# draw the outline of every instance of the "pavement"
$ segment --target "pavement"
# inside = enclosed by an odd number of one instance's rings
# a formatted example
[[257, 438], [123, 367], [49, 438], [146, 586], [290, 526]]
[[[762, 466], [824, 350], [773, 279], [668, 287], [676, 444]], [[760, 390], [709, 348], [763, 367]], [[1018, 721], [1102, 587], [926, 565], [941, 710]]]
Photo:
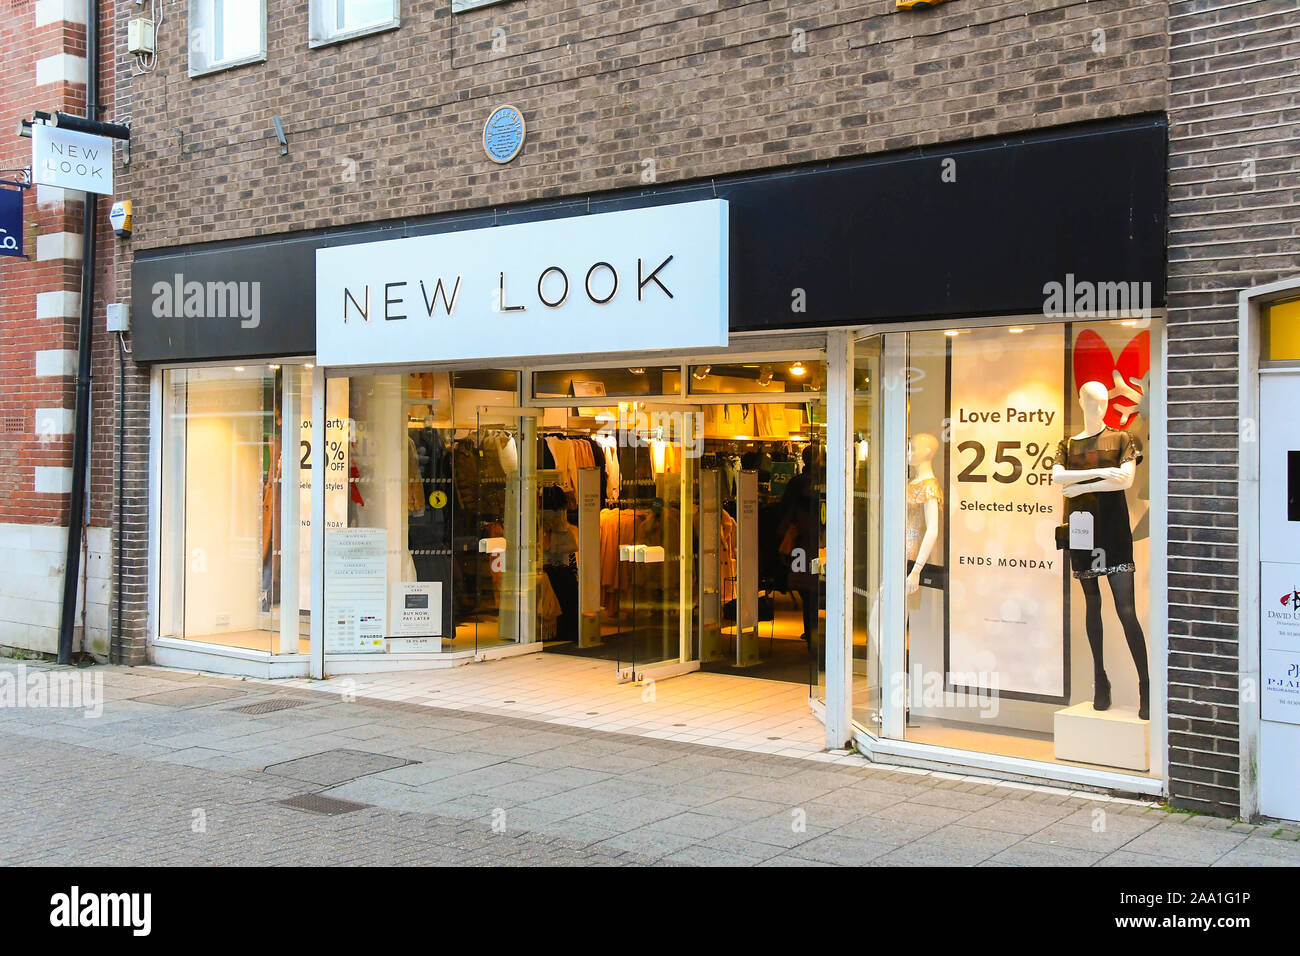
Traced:
[[[338, 693], [154, 668], [96, 667], [82, 670], [8, 660], [0, 663], [0, 806], [0, 865], [428, 865], [1041, 866], [1300, 866], [1300, 831], [1292, 824], [1254, 825], [1169, 810], [1138, 800], [837, 759], [825, 761], [742, 751], [413, 703], [341, 697]], [[99, 707], [51, 706], [40, 688], [73, 678], [102, 697]]]

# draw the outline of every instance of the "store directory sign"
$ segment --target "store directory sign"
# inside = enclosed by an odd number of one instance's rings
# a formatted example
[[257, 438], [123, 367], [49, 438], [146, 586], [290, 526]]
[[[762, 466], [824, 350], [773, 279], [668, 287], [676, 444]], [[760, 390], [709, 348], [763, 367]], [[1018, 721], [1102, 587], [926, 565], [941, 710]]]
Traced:
[[694, 202], [319, 249], [316, 254], [317, 359], [322, 366], [350, 366], [564, 354], [720, 347], [728, 343], [728, 207], [724, 199]]

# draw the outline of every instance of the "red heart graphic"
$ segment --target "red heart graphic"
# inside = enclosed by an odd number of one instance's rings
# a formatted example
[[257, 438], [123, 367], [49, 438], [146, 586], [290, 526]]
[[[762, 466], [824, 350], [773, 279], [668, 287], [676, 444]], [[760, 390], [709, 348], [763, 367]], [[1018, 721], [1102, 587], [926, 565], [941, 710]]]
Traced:
[[[1137, 402], [1134, 398], [1117, 391], [1117, 385], [1122, 384], [1140, 395], [1142, 391], [1140, 381], [1148, 374], [1150, 365], [1150, 333], [1145, 330], [1133, 337], [1124, 348], [1117, 361], [1102, 337], [1093, 329], [1085, 329], [1077, 336], [1073, 350], [1073, 367], [1076, 393], [1086, 383], [1096, 381], [1104, 384], [1112, 394], [1104, 420], [1106, 425], [1113, 428], [1125, 429], [1134, 422]], [[1119, 373], [1122, 383], [1116, 383], [1115, 373]]]

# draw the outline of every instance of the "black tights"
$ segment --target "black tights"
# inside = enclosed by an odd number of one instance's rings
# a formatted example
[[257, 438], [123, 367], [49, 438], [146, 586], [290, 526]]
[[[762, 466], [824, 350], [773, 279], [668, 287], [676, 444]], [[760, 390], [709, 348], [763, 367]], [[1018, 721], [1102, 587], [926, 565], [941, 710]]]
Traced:
[[[1135, 600], [1134, 573], [1130, 571], [1112, 573], [1107, 577], [1116, 607], [1137, 672], [1140, 686], [1146, 687], [1148, 683], [1147, 649], [1143, 632], [1136, 613]], [[1095, 681], [1099, 685], [1106, 681], [1103, 663], [1103, 633], [1101, 593], [1098, 577], [1080, 579], [1085, 599], [1086, 611], [1086, 630], [1093, 657]]]

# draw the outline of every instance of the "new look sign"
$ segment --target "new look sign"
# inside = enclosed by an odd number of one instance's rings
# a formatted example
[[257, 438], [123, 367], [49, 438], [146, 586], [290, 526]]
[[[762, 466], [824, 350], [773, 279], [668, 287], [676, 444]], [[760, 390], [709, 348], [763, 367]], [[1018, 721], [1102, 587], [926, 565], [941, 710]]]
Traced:
[[37, 184], [108, 195], [113, 193], [113, 160], [112, 139], [69, 130], [38, 123], [31, 127], [33, 159], [33, 179]]
[[321, 249], [316, 251], [316, 307], [317, 361], [323, 366], [381, 364], [726, 346], [728, 323], [728, 229], [726, 201], [712, 200]]

